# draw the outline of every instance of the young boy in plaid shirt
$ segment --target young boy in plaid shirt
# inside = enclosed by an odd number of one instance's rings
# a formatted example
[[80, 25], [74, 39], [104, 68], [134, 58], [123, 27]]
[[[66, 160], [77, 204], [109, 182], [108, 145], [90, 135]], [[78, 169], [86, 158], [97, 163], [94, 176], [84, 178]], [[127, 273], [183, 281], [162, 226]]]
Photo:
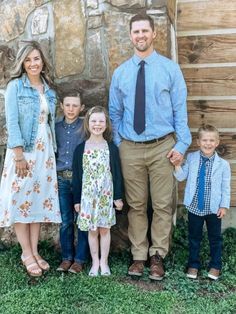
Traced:
[[185, 189], [184, 204], [188, 210], [189, 253], [187, 277], [192, 279], [196, 279], [200, 265], [199, 254], [204, 222], [206, 222], [210, 247], [210, 258], [208, 277], [214, 280], [218, 279], [221, 271], [222, 263], [221, 259], [222, 253], [222, 246], [221, 225], [222, 219], [230, 205], [230, 185], [231, 173], [229, 163], [225, 160], [219, 157], [215, 150], [219, 143], [219, 132], [214, 126], [208, 125], [199, 128], [197, 143], [200, 150], [188, 154], [184, 164], [175, 166], [175, 170], [174, 174], [178, 181], [187, 180]]

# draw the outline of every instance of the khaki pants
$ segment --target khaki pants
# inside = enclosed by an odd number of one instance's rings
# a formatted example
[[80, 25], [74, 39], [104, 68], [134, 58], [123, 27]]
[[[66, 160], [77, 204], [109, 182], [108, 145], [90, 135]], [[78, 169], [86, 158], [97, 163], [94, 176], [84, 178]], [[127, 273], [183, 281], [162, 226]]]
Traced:
[[[129, 141], [123, 140], [119, 148], [123, 174], [124, 178], [126, 198], [129, 206], [128, 219], [129, 223], [128, 232], [129, 238], [131, 242], [131, 250], [134, 260], [147, 260], [148, 250], [150, 256], [156, 254], [156, 250], [164, 259], [169, 249], [170, 236], [172, 225], [172, 218], [173, 214], [172, 203], [174, 183], [173, 170], [173, 166], [167, 158], [167, 154], [173, 147], [175, 142], [172, 134], [163, 140], [152, 144], [142, 144]], [[148, 224], [147, 211], [148, 187], [148, 179], [150, 182], [150, 189], [153, 211], [153, 216], [151, 228], [151, 234], [152, 244], [150, 248], [147, 237]]]

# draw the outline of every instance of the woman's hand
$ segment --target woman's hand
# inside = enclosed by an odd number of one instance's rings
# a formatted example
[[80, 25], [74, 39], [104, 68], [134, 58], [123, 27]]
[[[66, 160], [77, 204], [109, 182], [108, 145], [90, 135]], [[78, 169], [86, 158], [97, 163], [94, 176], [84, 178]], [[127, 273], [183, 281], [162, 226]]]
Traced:
[[29, 166], [23, 155], [20, 157], [18, 157], [14, 159], [15, 161], [15, 172], [17, 175], [17, 176], [22, 178], [22, 179], [27, 176], [29, 168]]

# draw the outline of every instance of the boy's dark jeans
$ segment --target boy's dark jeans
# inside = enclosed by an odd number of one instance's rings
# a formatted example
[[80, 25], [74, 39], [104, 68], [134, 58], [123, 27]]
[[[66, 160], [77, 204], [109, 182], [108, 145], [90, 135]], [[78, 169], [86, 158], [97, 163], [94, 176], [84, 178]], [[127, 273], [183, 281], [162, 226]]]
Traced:
[[221, 255], [222, 257], [222, 244], [221, 227], [221, 223], [222, 219], [217, 218], [217, 214], [212, 214], [203, 216], [199, 216], [188, 212], [188, 222], [189, 244], [189, 254], [188, 267], [199, 269], [200, 265], [199, 255], [203, 229], [204, 221], [206, 221], [207, 230], [208, 234], [208, 238], [210, 246], [210, 253], [211, 259], [209, 264], [209, 268], [214, 268], [220, 270], [222, 266]]
[[74, 228], [75, 214], [73, 200], [72, 187], [71, 180], [58, 176], [59, 199], [60, 205], [60, 209], [62, 221], [60, 228], [60, 239], [62, 254], [62, 260], [67, 260], [74, 261], [80, 263], [84, 263], [88, 260], [89, 252], [88, 236], [88, 232], [82, 231], [78, 227], [78, 238], [77, 243], [74, 247]]

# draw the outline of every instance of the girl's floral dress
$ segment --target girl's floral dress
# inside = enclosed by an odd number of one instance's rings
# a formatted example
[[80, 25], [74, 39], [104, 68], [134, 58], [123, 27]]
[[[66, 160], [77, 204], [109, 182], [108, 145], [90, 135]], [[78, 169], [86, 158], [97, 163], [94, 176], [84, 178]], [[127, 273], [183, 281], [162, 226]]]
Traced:
[[81, 204], [81, 210], [78, 216], [77, 222], [80, 229], [84, 231], [95, 230], [99, 227], [109, 228], [116, 223], [115, 216], [115, 211], [113, 207], [113, 190], [112, 175], [110, 169], [110, 160], [107, 142], [104, 148], [89, 149], [85, 147], [83, 158], [83, 172]]
[[27, 176], [22, 179], [15, 174], [15, 169], [14, 154], [12, 149], [7, 149], [5, 161], [2, 176], [0, 190], [0, 227], [7, 227], [15, 223], [26, 223], [49, 222], [60, 223], [61, 219], [59, 207], [55, 157], [53, 149], [51, 131], [48, 122], [48, 106], [45, 96], [40, 94], [41, 106], [41, 112], [39, 118], [38, 132], [35, 144], [35, 149], [31, 152], [24, 152], [24, 156], [28, 163], [29, 169]]

